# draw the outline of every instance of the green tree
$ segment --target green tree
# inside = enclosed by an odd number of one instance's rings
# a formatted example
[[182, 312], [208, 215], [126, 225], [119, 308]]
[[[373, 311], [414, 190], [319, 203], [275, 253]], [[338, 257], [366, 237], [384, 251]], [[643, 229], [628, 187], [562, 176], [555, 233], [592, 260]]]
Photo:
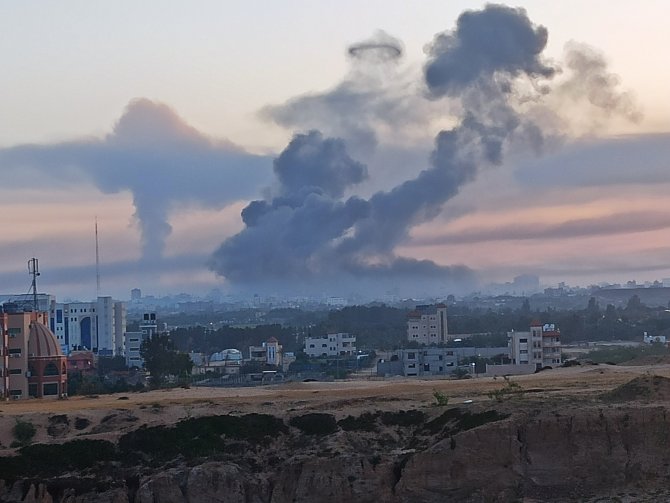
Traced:
[[169, 375], [180, 376], [186, 376], [190, 374], [193, 364], [187, 354], [177, 352], [174, 348], [174, 344], [167, 334], [157, 334], [143, 342], [140, 349], [140, 353], [145, 362], [144, 366], [151, 376], [153, 384], [156, 386], [163, 382], [164, 378]]

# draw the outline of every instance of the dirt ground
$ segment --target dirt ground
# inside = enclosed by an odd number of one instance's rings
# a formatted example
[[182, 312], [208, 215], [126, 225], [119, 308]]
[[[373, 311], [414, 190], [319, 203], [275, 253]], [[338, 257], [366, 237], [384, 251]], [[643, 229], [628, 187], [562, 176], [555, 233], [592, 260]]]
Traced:
[[[373, 408], [404, 409], [428, 406], [435, 402], [434, 392], [439, 391], [448, 397], [451, 404], [492, 402], [487, 393], [505, 386], [503, 378], [478, 377], [465, 380], [400, 378], [348, 380], [333, 382], [302, 382], [242, 388], [213, 388], [197, 387], [107, 395], [96, 397], [72, 397], [66, 400], [36, 399], [0, 403], [0, 452], [7, 452], [13, 439], [12, 429], [17, 420], [30, 421], [38, 428], [34, 441], [41, 442], [61, 441], [82, 435], [92, 438], [109, 438], [144, 424], [170, 424], [185, 418], [213, 414], [260, 412], [278, 415], [304, 410], [327, 410], [339, 416], [356, 415]], [[649, 374], [670, 377], [670, 364], [626, 366], [594, 365], [549, 370], [537, 374], [510, 377], [525, 391], [525, 401], [556, 399], [567, 404], [582, 400], [591, 400], [638, 376]], [[54, 416], [67, 416], [67, 425], [55, 424]]]

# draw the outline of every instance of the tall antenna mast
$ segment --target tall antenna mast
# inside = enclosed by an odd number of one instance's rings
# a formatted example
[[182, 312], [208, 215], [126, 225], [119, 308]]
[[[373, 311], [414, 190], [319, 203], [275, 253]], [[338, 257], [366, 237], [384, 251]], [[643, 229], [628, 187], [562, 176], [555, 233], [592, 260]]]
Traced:
[[34, 312], [38, 312], [38, 307], [37, 288], [36, 279], [40, 274], [39, 272], [38, 259], [32, 257], [28, 262], [28, 269], [29, 273], [32, 277], [33, 306]]
[[98, 234], [98, 230], [97, 215], [95, 218], [95, 247], [96, 269], [96, 297], [100, 297], [100, 268], [99, 251]]

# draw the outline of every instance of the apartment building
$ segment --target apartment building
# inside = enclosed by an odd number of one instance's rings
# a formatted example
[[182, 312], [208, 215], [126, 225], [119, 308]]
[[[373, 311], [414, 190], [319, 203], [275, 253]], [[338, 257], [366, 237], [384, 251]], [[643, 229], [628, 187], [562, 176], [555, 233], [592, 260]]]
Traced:
[[356, 336], [346, 333], [335, 333], [317, 337], [305, 337], [304, 348], [305, 353], [310, 357], [356, 356]]
[[560, 330], [556, 328], [554, 324], [542, 324], [539, 322], [532, 322], [529, 332], [508, 332], [508, 345], [510, 358], [515, 365], [534, 364], [536, 368], [540, 368], [548, 366], [553, 367], [561, 364], [561, 351]]
[[416, 342], [420, 344], [425, 345], [445, 343], [448, 339], [447, 316], [447, 306], [444, 304], [438, 304], [434, 306], [424, 305], [417, 305], [415, 309], [408, 314], [407, 325], [407, 340]]
[[143, 368], [144, 364], [144, 360], [141, 356], [141, 346], [143, 342], [159, 332], [155, 313], [143, 313], [139, 326], [139, 331], [135, 332], [125, 332], [123, 336], [123, 351], [126, 361], [126, 366], [130, 368], [134, 367]]

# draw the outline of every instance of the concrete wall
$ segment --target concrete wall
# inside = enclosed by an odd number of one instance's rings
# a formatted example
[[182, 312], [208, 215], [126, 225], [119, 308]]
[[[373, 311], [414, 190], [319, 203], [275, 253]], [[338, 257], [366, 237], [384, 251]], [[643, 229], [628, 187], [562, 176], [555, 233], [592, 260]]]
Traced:
[[536, 364], [508, 364], [506, 365], [486, 365], [486, 376], [493, 376], [516, 375], [533, 374], [536, 369]]

